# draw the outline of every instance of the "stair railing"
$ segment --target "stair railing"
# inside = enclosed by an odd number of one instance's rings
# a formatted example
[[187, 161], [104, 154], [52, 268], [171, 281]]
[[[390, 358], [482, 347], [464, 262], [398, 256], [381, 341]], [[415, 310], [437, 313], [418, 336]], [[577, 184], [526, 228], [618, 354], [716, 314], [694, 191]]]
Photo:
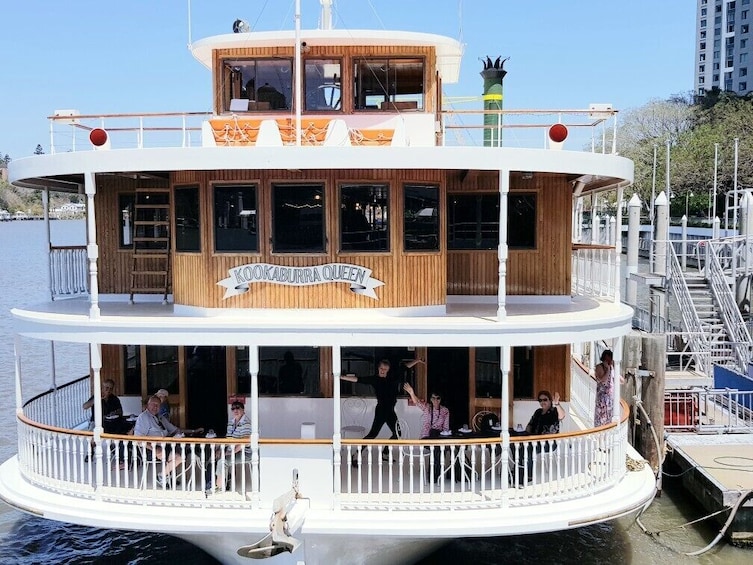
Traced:
[[751, 359], [751, 336], [742, 317], [739, 308], [725, 272], [720, 261], [720, 256], [726, 258], [735, 255], [737, 247], [745, 247], [744, 238], [738, 242], [719, 240], [710, 240], [707, 247], [706, 268], [706, 277], [708, 281], [721, 319], [729, 337], [729, 341], [734, 351], [738, 368], [743, 374], [747, 374], [747, 369]]
[[682, 322], [683, 333], [687, 338], [691, 355], [694, 359], [695, 366], [707, 375], [712, 375], [712, 368], [709, 363], [710, 355], [709, 327], [700, 320], [681, 267], [674, 246], [668, 245], [669, 260], [668, 279], [668, 285], [678, 304]]

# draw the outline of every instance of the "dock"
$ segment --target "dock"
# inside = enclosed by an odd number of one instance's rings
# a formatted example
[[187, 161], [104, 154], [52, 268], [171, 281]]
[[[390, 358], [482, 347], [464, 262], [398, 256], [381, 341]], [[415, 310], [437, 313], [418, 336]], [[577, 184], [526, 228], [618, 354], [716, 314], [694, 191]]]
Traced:
[[[698, 500], [709, 513], [734, 506], [740, 498], [753, 489], [753, 433], [722, 434], [669, 433], [666, 436], [666, 450], [665, 471], [672, 475], [678, 475], [684, 488]], [[734, 544], [753, 545], [753, 498], [749, 497], [736, 512], [734, 520], [726, 532], [727, 539]], [[729, 512], [722, 512], [715, 517], [721, 527], [729, 517]]]

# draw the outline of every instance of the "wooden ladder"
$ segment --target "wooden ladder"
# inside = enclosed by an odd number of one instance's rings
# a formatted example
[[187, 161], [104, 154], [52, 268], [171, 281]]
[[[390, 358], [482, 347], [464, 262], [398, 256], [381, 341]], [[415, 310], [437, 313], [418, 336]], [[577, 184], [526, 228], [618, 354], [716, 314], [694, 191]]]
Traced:
[[130, 294], [130, 300], [133, 304], [135, 294], [163, 294], [163, 302], [166, 303], [170, 284], [170, 193], [168, 189], [154, 189], [142, 188], [136, 190], [135, 194], [133, 227], [134, 231]]

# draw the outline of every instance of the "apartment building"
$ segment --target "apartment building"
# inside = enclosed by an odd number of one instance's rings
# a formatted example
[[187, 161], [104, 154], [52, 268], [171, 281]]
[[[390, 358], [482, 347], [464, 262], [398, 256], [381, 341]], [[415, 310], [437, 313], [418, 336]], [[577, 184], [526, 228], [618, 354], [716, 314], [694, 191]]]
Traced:
[[750, 29], [753, 22], [751, 11], [751, 0], [697, 0], [697, 12], [694, 91], [700, 96], [715, 87], [743, 95], [753, 90], [753, 71], [753, 66], [750, 43], [751, 37]]

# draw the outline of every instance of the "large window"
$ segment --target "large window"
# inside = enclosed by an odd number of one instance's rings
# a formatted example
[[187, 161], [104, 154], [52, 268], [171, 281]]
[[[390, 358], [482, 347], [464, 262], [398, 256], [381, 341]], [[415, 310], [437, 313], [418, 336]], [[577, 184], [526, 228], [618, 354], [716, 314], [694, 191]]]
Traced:
[[273, 252], [286, 253], [321, 253], [325, 251], [324, 196], [324, 187], [320, 185], [294, 185], [284, 184], [273, 186]]
[[341, 88], [341, 64], [339, 60], [319, 59], [307, 59], [304, 63], [304, 111], [342, 111]]
[[292, 60], [285, 58], [241, 60], [225, 60], [223, 67], [223, 95], [224, 111], [262, 111], [291, 109], [291, 105], [293, 88], [292, 83]]
[[215, 250], [219, 252], [232, 251], [258, 252], [256, 185], [224, 185], [214, 187], [214, 222]]
[[448, 196], [448, 249], [496, 249], [499, 244], [499, 193], [473, 195], [461, 194]]
[[435, 186], [408, 185], [404, 186], [404, 250], [439, 250], [439, 188]]
[[388, 207], [388, 187], [384, 185], [342, 185], [340, 191], [340, 247], [342, 251], [385, 251], [389, 250]]
[[507, 237], [508, 247], [512, 249], [535, 249], [537, 244], [536, 238], [537, 218], [537, 202], [535, 194], [520, 194], [508, 193], [508, 228]]
[[[476, 397], [501, 398], [500, 348], [475, 348], [475, 379]], [[534, 394], [534, 349], [530, 347], [512, 347], [512, 363], [510, 377], [513, 383], [513, 398], [531, 398]]]
[[354, 60], [354, 106], [356, 110], [409, 110], [413, 109], [422, 110], [424, 106], [424, 60], [420, 58], [361, 59]]
[[[263, 395], [297, 395], [318, 396], [320, 392], [319, 378], [320, 372], [319, 349], [312, 347], [259, 347], [259, 393]], [[250, 395], [249, 349], [244, 346], [236, 348], [236, 364], [237, 392], [241, 394]]]
[[187, 252], [197, 252], [201, 250], [200, 234], [199, 193], [198, 186], [181, 186], [175, 188], [175, 225], [176, 223], [175, 237], [176, 251]]
[[[159, 346], [123, 345], [124, 379], [124, 394], [145, 396], [153, 393], [162, 388], [166, 389], [172, 394], [179, 394], [178, 363], [178, 346]], [[146, 384], [146, 390], [142, 390], [142, 358], [145, 354]]]

